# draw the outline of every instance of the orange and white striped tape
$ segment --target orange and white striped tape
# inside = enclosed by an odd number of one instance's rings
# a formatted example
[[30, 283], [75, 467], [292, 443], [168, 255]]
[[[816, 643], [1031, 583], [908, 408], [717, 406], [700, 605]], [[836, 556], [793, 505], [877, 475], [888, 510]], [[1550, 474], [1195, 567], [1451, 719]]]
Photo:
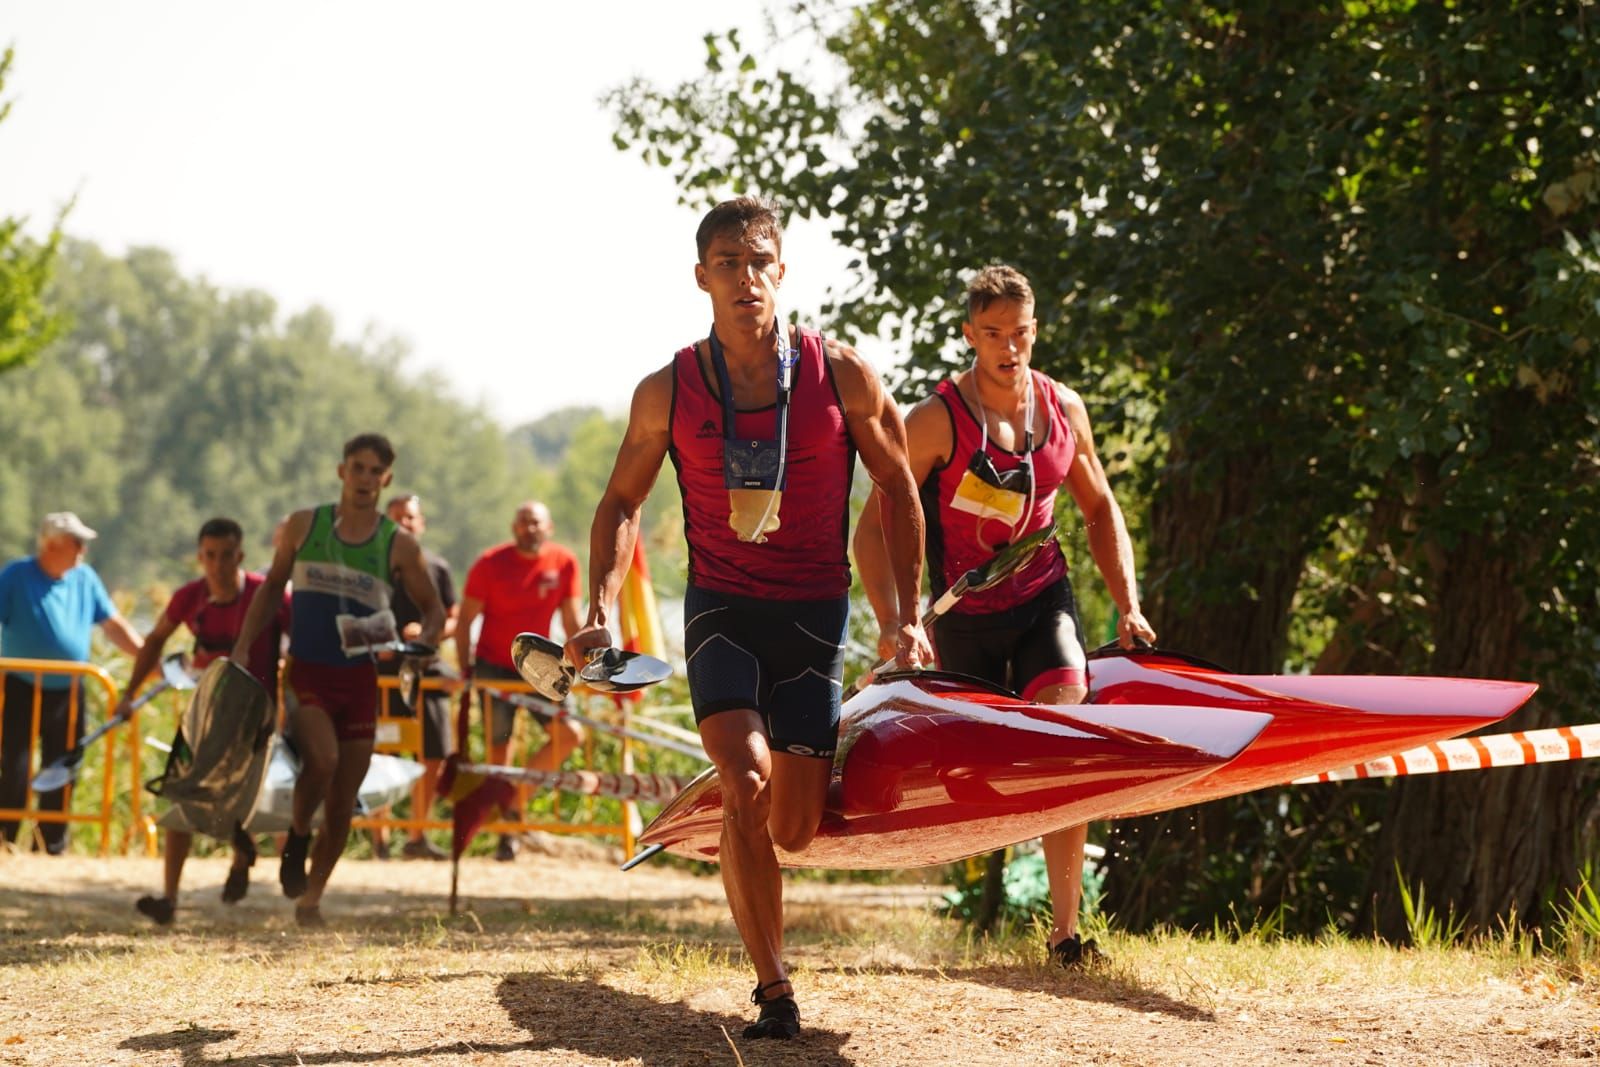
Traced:
[[1600, 756], [1600, 723], [1468, 737], [1437, 742], [1353, 766], [1296, 779], [1290, 784], [1301, 784], [1369, 778], [1425, 774], [1564, 761]]

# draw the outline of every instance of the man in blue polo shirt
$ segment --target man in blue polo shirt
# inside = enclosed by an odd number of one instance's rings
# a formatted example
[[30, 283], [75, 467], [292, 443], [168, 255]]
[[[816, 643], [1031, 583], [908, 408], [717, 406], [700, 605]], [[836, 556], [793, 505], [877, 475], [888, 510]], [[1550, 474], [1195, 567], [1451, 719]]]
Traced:
[[[0, 570], [0, 657], [88, 662], [92, 627], [98, 623], [115, 646], [134, 656], [143, 643], [136, 631], [119, 615], [97, 573], [83, 561], [88, 543], [98, 535], [70, 511], [47, 514], [39, 530], [36, 555], [12, 561]], [[25, 804], [30, 773], [30, 748], [35, 678], [32, 673], [7, 673], [4, 680], [3, 720], [0, 724], [0, 809], [21, 809]], [[39, 675], [41, 764], [51, 762], [67, 752], [68, 713], [74, 688], [78, 689], [82, 717], [81, 688], [70, 674]], [[61, 854], [67, 845], [66, 823], [40, 823], [40, 831], [49, 854]], [[39, 796], [39, 810], [62, 810], [63, 789]], [[18, 822], [0, 822], [0, 841], [14, 841]]]

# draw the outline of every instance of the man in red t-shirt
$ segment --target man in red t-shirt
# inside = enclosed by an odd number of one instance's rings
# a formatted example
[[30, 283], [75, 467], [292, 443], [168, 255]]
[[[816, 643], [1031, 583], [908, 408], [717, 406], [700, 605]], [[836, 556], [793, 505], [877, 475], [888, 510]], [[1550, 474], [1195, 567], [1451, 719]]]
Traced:
[[[560, 612], [564, 636], [577, 633], [580, 586], [578, 560], [570, 550], [549, 540], [554, 522], [545, 504], [531, 500], [519, 506], [511, 526], [513, 540], [485, 551], [470, 567], [461, 600], [455, 634], [459, 662], [465, 676], [480, 683], [519, 678], [510, 653], [513, 640], [522, 631], [549, 636], [555, 613]], [[584, 736], [574, 722], [527, 709], [546, 731], [548, 742], [526, 760], [527, 768], [554, 771]], [[518, 706], [491, 698], [486, 726], [490, 762], [504, 764]], [[511, 861], [516, 853], [512, 839], [502, 835], [496, 858]], [[474, 653], [472, 633], [473, 622], [482, 619]]]
[[[247, 610], [264, 579], [262, 575], [243, 570], [242, 528], [231, 518], [213, 518], [199, 530], [197, 558], [205, 576], [178, 588], [152, 630], [136, 659], [115, 715], [126, 718], [131, 712], [131, 700], [160, 661], [167, 639], [183, 624], [196, 636], [192, 664], [197, 670], [231, 651]], [[173, 829], [166, 832], [164, 896], [143, 896], [136, 903], [136, 909], [160, 925], [171, 923], [176, 909], [180, 877], [192, 844], [193, 833]], [[276, 700], [281, 641], [289, 625], [289, 601], [285, 595], [272, 624], [265, 627], [252, 648], [249, 671]], [[222, 892], [223, 902], [233, 903], [247, 895], [249, 869], [255, 861], [255, 846], [249, 835], [236, 830], [234, 858]]]

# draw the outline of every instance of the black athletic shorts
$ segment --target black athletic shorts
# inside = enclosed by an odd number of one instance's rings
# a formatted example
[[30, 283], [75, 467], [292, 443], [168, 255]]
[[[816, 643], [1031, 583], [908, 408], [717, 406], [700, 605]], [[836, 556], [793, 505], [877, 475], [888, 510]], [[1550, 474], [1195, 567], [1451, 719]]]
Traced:
[[1075, 599], [1066, 576], [1030, 600], [1014, 607], [993, 613], [970, 615], [948, 612], [935, 621], [931, 635], [941, 669], [967, 674], [1000, 685], [1028, 699], [1050, 685], [1086, 685], [1086, 659]]
[[685, 595], [685, 647], [690, 694], [697, 723], [722, 711], [747, 708], [759, 713], [773, 751], [831, 759], [836, 749], [841, 705], [845, 634], [849, 608], [848, 597], [816, 601], [771, 600], [733, 595], [690, 586]]

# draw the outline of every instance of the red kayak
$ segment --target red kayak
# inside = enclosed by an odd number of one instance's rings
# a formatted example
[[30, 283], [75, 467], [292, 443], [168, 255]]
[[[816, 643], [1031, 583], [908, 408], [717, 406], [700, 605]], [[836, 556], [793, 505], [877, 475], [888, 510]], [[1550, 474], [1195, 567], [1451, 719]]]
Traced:
[[[1117, 706], [1114, 716], [1091, 705], [1065, 708], [1032, 704], [970, 678], [936, 671], [894, 674], [861, 692], [845, 706], [835, 780], [819, 832], [804, 853], [778, 852], [783, 866], [866, 869], [914, 867], [952, 861], [1152, 801], [1228, 763], [1270, 723], [1269, 715], [1233, 710]], [[662, 811], [640, 838], [642, 845], [660, 844], [675, 854], [715, 861], [722, 824], [722, 797], [714, 769], [699, 776]]]
[[[1033, 705], [976, 679], [935, 671], [894, 673], [856, 695], [845, 706], [834, 782], [818, 836], [802, 854], [778, 853], [783, 866], [868, 869], [913, 867], [954, 861], [1082, 822], [1161, 811], [1283, 783], [1480, 728], [1510, 715], [1536, 691], [1532, 684], [1449, 678], [1234, 675], [1179, 653], [1101, 650], [1090, 657], [1091, 704], [1067, 707]], [[677, 854], [715, 861], [723, 816], [715, 770], [704, 772], [661, 811], [639, 840]]]
[[1197, 659], [1166, 651], [1132, 652], [1104, 648], [1090, 655], [1090, 700], [1097, 706], [1194, 705], [1270, 713], [1273, 721], [1237, 759], [1211, 773], [1178, 786], [1168, 794], [1117, 811], [1122, 816], [1148, 814], [1287, 783], [1295, 778], [1325, 772], [1472, 731], [1504, 719], [1523, 705], [1537, 689], [1535, 684], [1462, 678], [1317, 675], [1234, 675]]

